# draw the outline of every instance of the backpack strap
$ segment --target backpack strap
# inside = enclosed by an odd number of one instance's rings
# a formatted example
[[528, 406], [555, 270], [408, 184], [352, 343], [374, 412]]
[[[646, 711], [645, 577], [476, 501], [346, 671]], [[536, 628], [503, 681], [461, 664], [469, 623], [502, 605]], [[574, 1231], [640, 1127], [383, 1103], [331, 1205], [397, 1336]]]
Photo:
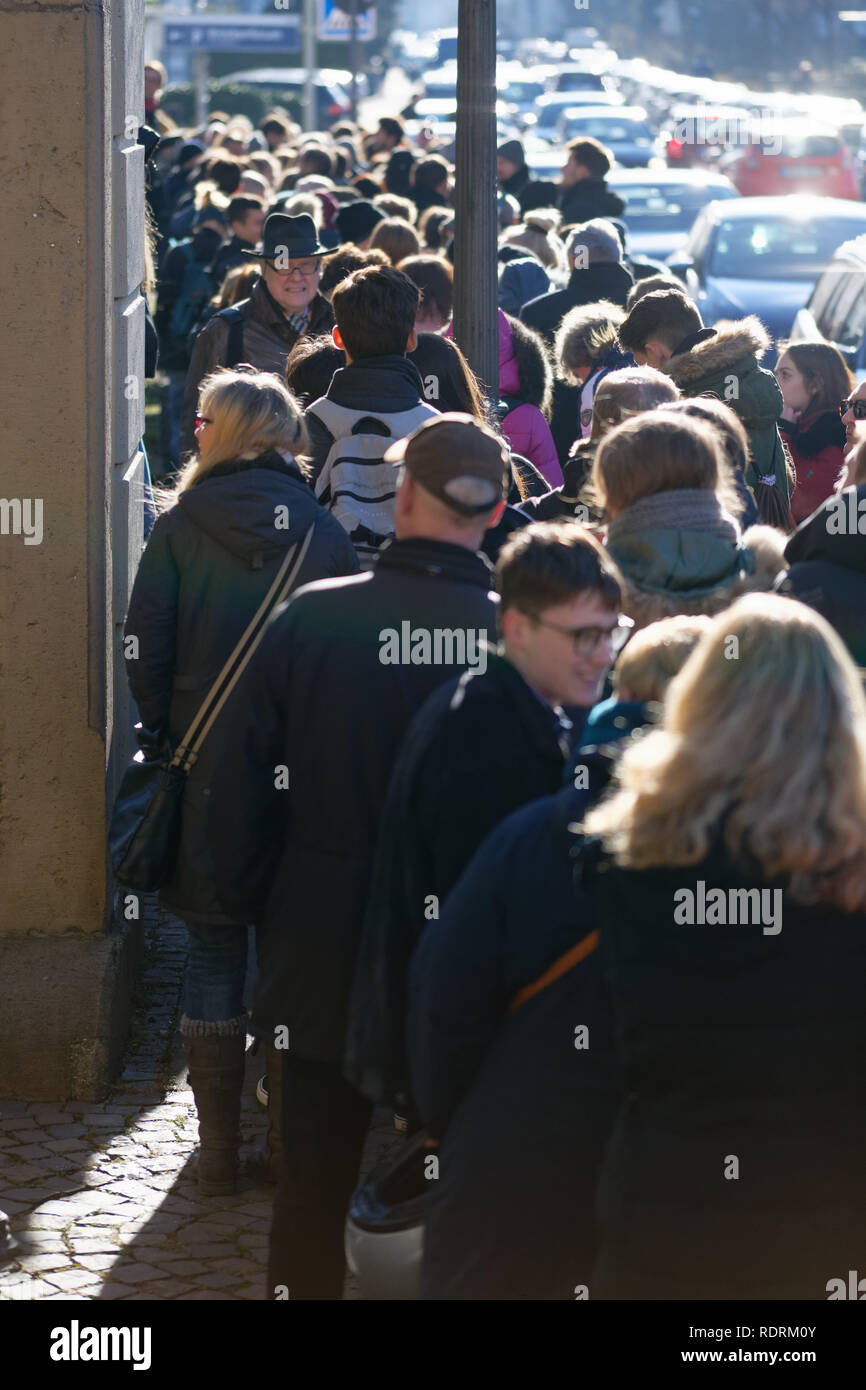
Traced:
[[239, 307], [231, 306], [222, 310], [215, 316], [225, 321], [229, 325], [224, 365], [230, 368], [235, 366], [242, 360], [243, 352], [244, 317]]
[[515, 1012], [532, 997], [554, 983], [594, 951], [599, 945], [599, 931], [595, 929], [589, 933], [562, 955], [537, 979], [519, 990], [512, 1000], [507, 1011], [509, 1016]]

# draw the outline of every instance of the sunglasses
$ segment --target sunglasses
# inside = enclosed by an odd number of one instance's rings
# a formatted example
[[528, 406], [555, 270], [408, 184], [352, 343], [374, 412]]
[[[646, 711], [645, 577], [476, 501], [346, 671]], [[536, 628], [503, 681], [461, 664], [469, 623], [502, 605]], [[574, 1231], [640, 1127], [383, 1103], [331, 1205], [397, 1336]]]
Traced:
[[633, 620], [621, 615], [616, 625], [611, 628], [587, 627], [572, 629], [546, 621], [534, 614], [527, 614], [536, 624], [549, 628], [569, 638], [575, 652], [581, 656], [591, 656], [603, 640], [609, 642], [612, 655], [617, 655], [625, 645], [634, 626]]
[[853, 401], [846, 400], [841, 401], [840, 407], [841, 415], [843, 416], [850, 411], [856, 421], [861, 421], [866, 420], [866, 399], [860, 399]]

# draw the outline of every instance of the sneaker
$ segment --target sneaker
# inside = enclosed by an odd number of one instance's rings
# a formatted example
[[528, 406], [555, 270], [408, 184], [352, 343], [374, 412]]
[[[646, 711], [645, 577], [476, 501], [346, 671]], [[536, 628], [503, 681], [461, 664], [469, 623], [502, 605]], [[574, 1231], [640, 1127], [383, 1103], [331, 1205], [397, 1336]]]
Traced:
[[267, 1109], [269, 1104], [268, 1078], [266, 1073], [258, 1081], [256, 1087], [256, 1098], [263, 1108]]

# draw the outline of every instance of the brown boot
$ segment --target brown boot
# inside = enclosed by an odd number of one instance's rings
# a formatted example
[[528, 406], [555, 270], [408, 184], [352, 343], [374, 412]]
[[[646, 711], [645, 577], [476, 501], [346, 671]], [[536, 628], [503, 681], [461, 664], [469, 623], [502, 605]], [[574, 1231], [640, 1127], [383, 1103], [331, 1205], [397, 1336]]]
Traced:
[[259, 1184], [277, 1184], [283, 1161], [283, 1140], [281, 1124], [282, 1060], [283, 1052], [269, 1045], [266, 1050], [268, 1105], [268, 1129], [262, 1150], [251, 1158], [249, 1166], [250, 1177]]
[[246, 1037], [242, 1031], [231, 1035], [183, 1036], [189, 1068], [189, 1078], [198, 1112], [200, 1146], [198, 1168], [198, 1183], [203, 1196], [225, 1195], [235, 1192], [238, 1167], [240, 1106], [244, 1075]]

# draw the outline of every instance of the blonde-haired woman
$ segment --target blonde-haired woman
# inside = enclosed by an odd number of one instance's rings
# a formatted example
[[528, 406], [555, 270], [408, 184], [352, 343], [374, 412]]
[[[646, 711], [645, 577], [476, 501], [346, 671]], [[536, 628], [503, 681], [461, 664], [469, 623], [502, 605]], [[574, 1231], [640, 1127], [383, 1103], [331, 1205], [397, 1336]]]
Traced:
[[784, 567], [784, 534], [769, 527], [755, 526], [743, 533], [736, 518], [742, 508], [734, 475], [715, 426], [680, 412], [674, 404], [624, 421], [606, 435], [594, 457], [591, 473], [593, 493], [603, 509], [606, 522], [606, 543], [624, 578], [624, 611], [641, 627], [674, 614], [715, 614], [748, 589], [769, 589]]
[[862, 1165], [866, 1136], [866, 706], [857, 672], [841, 641], [822, 617], [792, 599], [748, 594], [718, 616], [668, 690], [662, 727], [625, 749], [613, 795], [586, 816], [583, 829], [600, 839], [586, 851], [583, 880], [610, 987], [631, 1089], [608, 1148], [601, 1180], [602, 1250], [590, 1287], [594, 1298], [827, 1299], [833, 1281], [862, 1265], [866, 1228]]
[[[289, 549], [310, 541], [294, 585], [357, 571], [357, 560], [343, 528], [319, 505], [305, 481], [303, 457], [308, 441], [297, 403], [283, 383], [272, 374], [241, 368], [213, 372], [201, 384], [196, 428], [197, 452], [180, 475], [178, 487], [155, 523], [136, 576], [124, 632], [135, 640], [135, 658], [126, 662], [130, 688], [150, 744], [178, 746], [210, 688], [271, 589]], [[246, 1021], [243, 999], [248, 930], [224, 911], [218, 899], [206, 829], [212, 773], [232, 732], [233, 712], [243, 698], [241, 681], [214, 723], [186, 780], [180, 841], [174, 873], [159, 895], [162, 904], [187, 924], [190, 951], [181, 1026], [200, 1123], [199, 1185], [206, 1194], [233, 1191], [238, 1162], [240, 1094], [243, 1080]]]

